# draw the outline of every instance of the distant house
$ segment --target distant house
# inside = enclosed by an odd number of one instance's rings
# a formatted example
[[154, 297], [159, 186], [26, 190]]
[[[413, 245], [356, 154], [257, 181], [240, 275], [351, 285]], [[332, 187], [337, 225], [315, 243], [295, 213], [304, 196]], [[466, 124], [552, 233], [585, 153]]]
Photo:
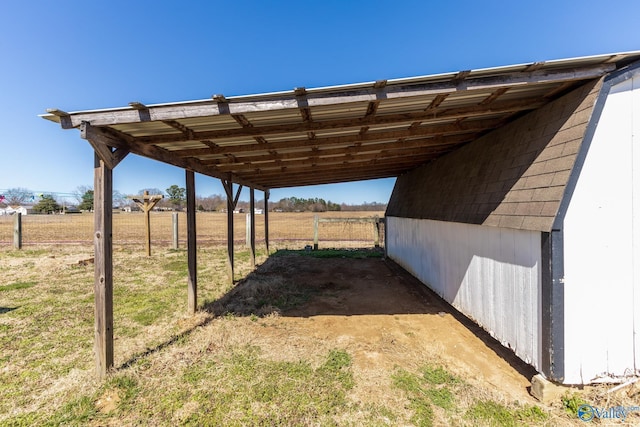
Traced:
[[0, 216], [9, 215], [13, 215], [17, 213], [19, 213], [23, 215], [32, 214], [33, 214], [33, 207], [31, 206], [22, 206], [14, 207], [8, 206], [5, 208], [0, 208]]
[[130, 213], [133, 212], [139, 212], [142, 210], [136, 205], [132, 205], [128, 206], [125, 206], [120, 209], [124, 212]]

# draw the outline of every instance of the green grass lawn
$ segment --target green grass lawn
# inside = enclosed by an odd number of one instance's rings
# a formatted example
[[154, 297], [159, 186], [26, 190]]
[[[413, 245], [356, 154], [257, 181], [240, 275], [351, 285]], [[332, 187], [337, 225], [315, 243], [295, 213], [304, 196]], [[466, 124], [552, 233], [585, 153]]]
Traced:
[[[289, 359], [280, 353], [287, 340], [270, 343], [259, 339], [267, 329], [280, 333], [285, 326], [277, 315], [218, 313], [210, 309], [231, 290], [225, 270], [225, 253], [221, 248], [198, 251], [198, 288], [201, 310], [194, 316], [187, 316], [186, 252], [182, 250], [156, 250], [151, 258], [134, 248], [117, 248], [114, 254], [114, 312], [115, 368], [104, 381], [97, 380], [94, 371], [93, 344], [93, 265], [77, 262], [92, 256], [91, 249], [57, 247], [49, 250], [1, 251], [0, 317], [0, 425], [14, 426], [49, 425], [266, 425], [416, 425], [420, 426], [445, 425], [476, 426], [556, 425], [572, 421], [562, 408], [552, 411], [537, 406], [501, 400], [488, 388], [481, 388], [452, 373], [436, 358], [380, 373], [389, 386], [378, 391], [383, 398], [375, 402], [358, 400], [355, 393], [361, 383], [350, 351], [339, 346], [328, 350], [320, 346], [306, 348], [299, 358]], [[264, 300], [268, 306], [289, 305], [303, 302], [314, 295], [299, 295], [293, 290], [290, 298]], [[246, 254], [239, 254], [237, 276], [245, 277], [251, 270]], [[338, 256], [368, 257], [372, 254], [356, 252], [332, 254]], [[287, 296], [287, 282], [270, 284]], [[259, 252], [258, 259], [264, 261], [267, 254]], [[327, 251], [315, 255], [333, 256]]]

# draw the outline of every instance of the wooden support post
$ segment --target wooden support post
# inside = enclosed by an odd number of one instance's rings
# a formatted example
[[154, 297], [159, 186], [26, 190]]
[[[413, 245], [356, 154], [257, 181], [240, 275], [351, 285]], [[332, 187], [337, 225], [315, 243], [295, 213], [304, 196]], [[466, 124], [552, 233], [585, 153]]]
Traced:
[[234, 234], [233, 225], [233, 212], [234, 208], [233, 199], [233, 183], [229, 180], [221, 180], [227, 196], [227, 245], [227, 262], [228, 276], [231, 283], [233, 283], [234, 277], [234, 251], [233, 240]]
[[250, 188], [250, 249], [250, 256], [252, 267], [256, 267], [256, 253], [255, 249], [256, 245], [255, 234], [255, 193], [254, 188]]
[[19, 212], [15, 214], [14, 222], [13, 239], [13, 243], [14, 249], [22, 249], [22, 214]]
[[112, 171], [96, 154], [95, 158], [94, 181], [94, 254], [95, 263], [94, 280], [95, 308], [95, 343], [96, 371], [99, 378], [104, 378], [109, 370], [113, 367], [114, 352], [113, 343], [113, 282], [112, 259]]
[[388, 235], [389, 235], [387, 227], [388, 222], [387, 221], [385, 216], [382, 220], [383, 221], [384, 229], [384, 257], [387, 258], [388, 256]]
[[162, 195], [149, 195], [148, 191], [145, 190], [142, 199], [134, 197], [130, 198], [142, 209], [145, 214], [146, 238], [146, 250], [147, 256], [151, 256], [151, 246], [150, 223], [150, 212], [155, 206], [164, 196]]
[[234, 198], [233, 189], [233, 182], [229, 179], [227, 180], [221, 180], [227, 196], [227, 207], [228, 249], [228, 260], [227, 264], [230, 282], [233, 284], [234, 278], [234, 223], [233, 212], [235, 209], [243, 187], [241, 184]]
[[319, 244], [319, 216], [315, 214], [314, 219], [314, 250], [318, 250]]
[[270, 195], [270, 191], [266, 190], [264, 193], [264, 220], [265, 240], [265, 244], [266, 248], [267, 256], [269, 255], [269, 223], [268, 219], [269, 211], [268, 200]]
[[380, 221], [378, 217], [376, 215], [374, 225], [374, 244], [375, 248], [379, 248], [380, 244]]
[[179, 232], [178, 213], [174, 212], [172, 215], [173, 237], [173, 249], [176, 250], [179, 248]]
[[197, 309], [197, 253], [196, 212], [195, 189], [195, 175], [193, 171], [186, 170], [187, 216], [187, 245], [188, 267], [188, 312], [195, 313]]
[[228, 243], [227, 247], [228, 251], [227, 263], [229, 280], [232, 284], [234, 280], [234, 221], [233, 204], [231, 200], [228, 200], [227, 209], [227, 215]]
[[245, 239], [246, 241], [245, 246], [248, 248], [252, 247], [251, 246], [251, 241], [250, 237], [251, 233], [251, 222], [250, 213], [245, 214]]
[[95, 309], [95, 333], [94, 350], [96, 361], [96, 370], [98, 377], [102, 379], [113, 366], [114, 353], [113, 336], [113, 250], [112, 246], [113, 184], [112, 171], [126, 156], [129, 152], [128, 148], [122, 147], [114, 149], [112, 142], [117, 148], [122, 142], [106, 136], [103, 132], [86, 122], [81, 123], [81, 136], [89, 142], [94, 149], [94, 287]]

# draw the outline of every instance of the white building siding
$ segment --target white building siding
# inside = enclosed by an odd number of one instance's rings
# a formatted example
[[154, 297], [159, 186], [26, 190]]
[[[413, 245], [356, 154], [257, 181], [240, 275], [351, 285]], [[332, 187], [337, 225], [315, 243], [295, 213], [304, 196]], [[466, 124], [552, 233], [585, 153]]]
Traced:
[[441, 221], [391, 217], [387, 217], [387, 252], [390, 257], [423, 282], [459, 310], [482, 326], [504, 345], [510, 347], [522, 359], [540, 370], [541, 294], [541, 234], [537, 232]]
[[565, 325], [565, 383], [587, 383], [595, 380], [627, 375], [640, 368], [640, 285], [640, 147], [640, 77], [635, 77], [612, 87], [606, 101], [564, 219]]

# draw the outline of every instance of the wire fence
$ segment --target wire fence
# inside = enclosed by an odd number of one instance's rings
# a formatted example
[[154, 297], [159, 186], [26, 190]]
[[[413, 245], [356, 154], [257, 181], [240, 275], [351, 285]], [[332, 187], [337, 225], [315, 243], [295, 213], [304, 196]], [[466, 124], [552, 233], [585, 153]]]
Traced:
[[[28, 246], [71, 244], [89, 245], [93, 243], [93, 214], [89, 213], [60, 215], [22, 215], [22, 246]], [[317, 214], [321, 219], [340, 218], [383, 218], [384, 212], [351, 212], [297, 213], [269, 212], [269, 242], [271, 248], [303, 248], [314, 243], [314, 219]], [[375, 222], [337, 221], [324, 221], [319, 224], [319, 248], [350, 248], [373, 247], [376, 236], [382, 246], [384, 240], [384, 221], [377, 231]], [[113, 212], [113, 245], [144, 245], [146, 241], [145, 214], [140, 212]], [[227, 214], [214, 212], [197, 212], [196, 217], [196, 235], [198, 246], [212, 246], [227, 245]], [[151, 246], [172, 247], [174, 240], [174, 212], [150, 212]], [[0, 216], [0, 247], [13, 247], [15, 216]], [[247, 242], [248, 223], [247, 214], [234, 214], [234, 243], [241, 246]], [[186, 248], [186, 212], [177, 212], [178, 247]], [[255, 215], [257, 247], [264, 246], [265, 240], [265, 223], [263, 214]]]

